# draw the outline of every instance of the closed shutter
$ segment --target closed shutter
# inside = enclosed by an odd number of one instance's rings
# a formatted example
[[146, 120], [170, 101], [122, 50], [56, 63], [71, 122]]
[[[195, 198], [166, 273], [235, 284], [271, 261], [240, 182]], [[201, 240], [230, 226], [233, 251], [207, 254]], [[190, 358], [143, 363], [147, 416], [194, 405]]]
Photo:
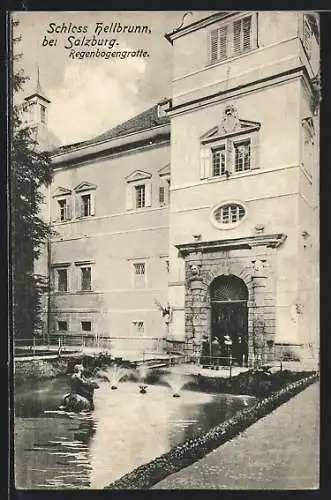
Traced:
[[251, 49], [251, 16], [247, 17], [246, 17], [242, 20], [243, 24], [243, 51], [246, 51]]
[[218, 57], [218, 31], [217, 29], [210, 31], [210, 59], [211, 63], [216, 62]]
[[145, 205], [146, 207], [150, 207], [151, 206], [152, 196], [152, 184], [153, 183], [149, 182], [145, 184]]
[[130, 210], [133, 209], [133, 188], [131, 184], [127, 184], [126, 187], [126, 210]]
[[211, 174], [212, 156], [212, 152], [210, 148], [208, 147], [202, 147], [200, 150], [200, 178], [203, 179], [208, 178]]
[[241, 20], [237, 20], [239, 21], [235, 21], [233, 25], [233, 48], [234, 54], [237, 54], [241, 52]]
[[219, 53], [218, 58], [221, 60], [226, 59], [227, 55], [227, 28], [226, 26], [224, 27], [219, 29]]
[[75, 217], [77, 218], [81, 218], [82, 214], [82, 204], [81, 197], [78, 193], [75, 197]]
[[71, 200], [69, 199], [67, 199], [66, 202], [66, 220], [71, 220], [72, 216], [71, 204]]
[[52, 202], [51, 206], [52, 216], [52, 222], [56, 222], [60, 220], [60, 211], [58, 201], [53, 199]]
[[90, 196], [90, 215], [93, 216], [94, 216], [96, 212], [95, 211], [95, 202], [96, 198], [95, 193], [91, 193]]
[[251, 139], [251, 169], [258, 169], [260, 168], [259, 159], [259, 137], [258, 133], [254, 133]]

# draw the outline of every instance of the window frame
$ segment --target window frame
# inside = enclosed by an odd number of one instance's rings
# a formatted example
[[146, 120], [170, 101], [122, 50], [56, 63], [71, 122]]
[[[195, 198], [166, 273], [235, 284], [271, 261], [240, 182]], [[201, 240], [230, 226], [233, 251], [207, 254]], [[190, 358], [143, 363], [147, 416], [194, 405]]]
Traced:
[[[92, 333], [93, 329], [92, 328], [92, 321], [90, 320], [82, 320], [80, 321], [81, 325], [81, 332], [88, 333]], [[83, 323], [88, 324], [90, 324], [90, 329], [88, 330], [84, 329], [83, 327]]]
[[[52, 270], [51, 276], [53, 289], [56, 294], [65, 294], [70, 292], [72, 290], [71, 289], [70, 267], [71, 263], [52, 263], [51, 266], [51, 272]], [[67, 280], [66, 286], [67, 284], [66, 290], [60, 290], [59, 287], [59, 271], [66, 271], [66, 282]]]
[[[140, 319], [135, 319], [131, 321], [131, 330], [132, 334], [130, 334], [134, 337], [145, 337], [146, 335], [146, 323], [144, 320]], [[143, 333], [138, 333], [137, 328], [134, 326], [137, 325], [140, 323], [142, 323], [143, 327]]]
[[[138, 260], [133, 260], [131, 261], [132, 271], [132, 288], [135, 290], [142, 290], [147, 289], [148, 285], [147, 276], [147, 261], [143, 259], [136, 259]], [[145, 286], [139, 287], [136, 286], [136, 276], [143, 276], [144, 278], [142, 281], [144, 285]], [[137, 274], [136, 271], [138, 265], [144, 265], [144, 274]]]
[[[211, 137], [207, 137], [200, 139], [200, 180], [205, 181], [211, 181], [217, 179], [221, 180], [248, 174], [260, 169], [259, 160], [259, 137], [260, 127], [254, 127], [249, 130], [242, 130], [229, 134], [217, 135], [215, 138]], [[250, 169], [239, 171], [235, 171], [235, 144], [246, 142], [246, 141], [250, 141]], [[214, 150], [224, 147], [225, 145], [225, 167], [224, 174], [217, 176], [213, 176], [212, 154]]]
[[[213, 178], [222, 177], [226, 175], [227, 167], [227, 144], [226, 140], [221, 142], [216, 145], [211, 147], [211, 168], [210, 177]], [[221, 151], [224, 151], [224, 170], [222, 173], [222, 167], [221, 162], [220, 160], [219, 170], [219, 174], [215, 174], [214, 171], [214, 155]]]
[[[96, 190], [97, 186], [88, 182], [81, 182], [74, 190], [75, 196], [75, 200], [74, 205], [75, 213], [74, 215], [75, 219], [87, 219], [96, 215]], [[83, 213], [83, 198], [88, 196], [89, 198], [88, 214]]]
[[[146, 208], [146, 184], [144, 183], [140, 183], [135, 185], [134, 186], [134, 208], [135, 210], [139, 210], [145, 208]], [[140, 200], [140, 203], [137, 202]]]
[[[88, 260], [90, 261], [77, 261], [75, 262], [76, 272], [76, 293], [86, 294], [95, 292], [94, 291], [94, 272], [93, 268], [95, 263], [96, 262]], [[82, 273], [83, 269], [87, 269], [85, 268], [90, 268], [90, 288], [89, 290], [83, 289], [83, 277]]]
[[[60, 332], [68, 332], [69, 330], [68, 325], [69, 327], [69, 323], [68, 320], [57, 320], [57, 331]], [[66, 325], [66, 329], [61, 329], [60, 327], [60, 323], [65, 323]]]
[[[208, 65], [212, 65], [221, 63], [232, 58], [238, 57], [248, 53], [258, 48], [258, 12], [251, 12], [240, 15], [240, 17], [225, 20], [211, 27], [208, 31]], [[244, 48], [245, 39], [244, 34], [244, 25], [245, 19], [251, 18], [250, 27], [250, 48]], [[239, 50], [235, 50], [235, 27], [236, 23], [240, 23], [240, 33]], [[220, 41], [221, 39], [221, 30], [226, 31], [225, 44], [225, 55], [220, 55], [221, 45]], [[217, 58], [213, 58], [213, 34], [213, 33], [217, 32], [217, 39], [216, 46]]]
[[[233, 165], [232, 174], [238, 174], [248, 172], [252, 170], [252, 141], [250, 137], [246, 138], [242, 138], [237, 140], [233, 140], [232, 142], [233, 152]], [[244, 159], [243, 162], [243, 168], [240, 170], [236, 170], [236, 151], [237, 151], [236, 147], [240, 147], [241, 145], [246, 143], [249, 143], [249, 168], [244, 168]]]
[[[210, 222], [215, 228], [225, 230], [229, 229], [233, 229], [239, 226], [246, 218], [248, 213], [246, 205], [242, 201], [238, 200], [228, 200], [217, 204], [213, 206], [210, 212]], [[231, 205], [235, 205], [243, 208], [245, 213], [244, 213], [243, 217], [239, 219], [235, 222], [231, 222], [227, 223], [217, 221], [215, 214], [216, 211], [223, 208]]]

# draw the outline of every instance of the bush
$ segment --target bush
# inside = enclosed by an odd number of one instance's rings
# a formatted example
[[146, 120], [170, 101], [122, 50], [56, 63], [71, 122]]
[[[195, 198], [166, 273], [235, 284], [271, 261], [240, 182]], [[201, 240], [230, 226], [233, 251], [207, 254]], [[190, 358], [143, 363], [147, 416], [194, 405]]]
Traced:
[[14, 372], [15, 384], [19, 384], [22, 383], [28, 379], [30, 380], [34, 379], [39, 380], [43, 379], [52, 378], [59, 376], [65, 375], [67, 372], [67, 362], [62, 359], [58, 359], [54, 360], [37, 360], [28, 362], [20, 361], [15, 362]]

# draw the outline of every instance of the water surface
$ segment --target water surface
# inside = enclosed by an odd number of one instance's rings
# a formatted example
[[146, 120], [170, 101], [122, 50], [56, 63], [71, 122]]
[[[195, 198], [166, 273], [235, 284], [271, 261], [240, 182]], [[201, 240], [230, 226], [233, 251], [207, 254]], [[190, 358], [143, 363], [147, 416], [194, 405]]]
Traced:
[[79, 488], [101, 489], [113, 481], [135, 468], [168, 451], [173, 447], [196, 436], [230, 417], [244, 406], [250, 405], [256, 400], [252, 397], [204, 393], [182, 390], [180, 398], [173, 398], [171, 388], [160, 385], [148, 385], [148, 394], [140, 394], [137, 383], [130, 382], [120, 383], [118, 390], [111, 390], [109, 383], [100, 383], [100, 387], [95, 393], [95, 410], [91, 416], [69, 418], [64, 416], [44, 414], [44, 410], [55, 410], [68, 387], [66, 379], [59, 378], [52, 380], [29, 383], [15, 389], [15, 467], [16, 487], [24, 489]]

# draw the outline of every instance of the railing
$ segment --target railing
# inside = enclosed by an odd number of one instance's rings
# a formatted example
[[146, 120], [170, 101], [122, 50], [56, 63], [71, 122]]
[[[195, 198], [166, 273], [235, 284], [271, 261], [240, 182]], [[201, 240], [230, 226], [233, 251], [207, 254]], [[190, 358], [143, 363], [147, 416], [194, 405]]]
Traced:
[[73, 332], [52, 332], [46, 336], [36, 336], [31, 339], [15, 339], [14, 344], [14, 351], [15, 355], [29, 354], [36, 355], [45, 351], [56, 352], [59, 354], [76, 350], [87, 350], [92, 349], [100, 352], [105, 351], [122, 355], [139, 354], [139, 358], [153, 354], [165, 354], [165, 339], [158, 337], [140, 337], [142, 336], [128, 337], [119, 336], [110, 337], [105, 335]]

